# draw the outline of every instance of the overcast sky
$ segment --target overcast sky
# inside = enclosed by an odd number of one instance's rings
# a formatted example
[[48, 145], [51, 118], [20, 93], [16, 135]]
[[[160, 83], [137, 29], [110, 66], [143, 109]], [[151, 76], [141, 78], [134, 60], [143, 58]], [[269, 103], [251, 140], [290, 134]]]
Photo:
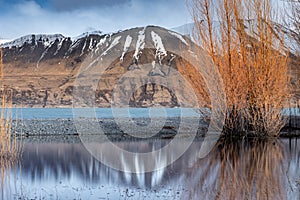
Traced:
[[190, 14], [186, 5], [186, 0], [0, 0], [0, 38], [10, 39], [14, 39], [21, 36], [36, 33], [45, 33], [49, 34], [56, 33], [60, 33], [66, 36], [76, 36], [87, 31], [100, 30], [107, 33], [139, 26], [152, 25], [157, 25], [169, 28], [179, 26], [192, 21]]

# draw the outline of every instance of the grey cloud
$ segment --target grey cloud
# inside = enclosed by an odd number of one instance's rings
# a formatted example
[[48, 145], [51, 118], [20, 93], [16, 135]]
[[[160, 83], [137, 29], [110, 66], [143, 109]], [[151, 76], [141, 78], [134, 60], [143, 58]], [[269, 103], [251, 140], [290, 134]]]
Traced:
[[50, 4], [52, 5], [55, 10], [62, 11], [70, 11], [78, 9], [89, 8], [93, 8], [93, 7], [97, 8], [101, 8], [110, 7], [119, 6], [123, 5], [128, 4], [132, 1], [130, 0], [49, 0]]
[[107, 8], [121, 6], [130, 6], [137, 3], [138, 4], [146, 6], [161, 5], [165, 6], [168, 5], [173, 6], [171, 5], [178, 4], [185, 4], [186, 0], [49, 0], [50, 5], [56, 10], [59, 11], [71, 11], [80, 9], [91, 8], [96, 8], [94, 9], [101, 8]]
[[[54, 6], [48, 2], [47, 6], [43, 6], [42, 0], [37, 0], [29, 2], [23, 3], [18, 6], [14, 6], [4, 14], [0, 15], [0, 27], [6, 27], [0, 30], [0, 37], [11, 39], [25, 35], [35, 33], [60, 33], [67, 36], [76, 36], [86, 31], [95, 30], [100, 30], [105, 33], [109, 32], [113, 32], [139, 26], [154, 25], [162, 26], [167, 28], [174, 27], [190, 22], [190, 16], [185, 4], [185, 0], [128, 0], [122, 1], [120, 0], [111, 2], [102, 0], [97, 1], [91, 0], [85, 0], [86, 4], [78, 0], [48, 0], [53, 2], [56, 1], [57, 5], [65, 3], [65, 7], [61, 6], [61, 10], [48, 9], [48, 6]], [[104, 2], [105, 6], [100, 7], [100, 2]], [[81, 4], [85, 4], [82, 8]]]

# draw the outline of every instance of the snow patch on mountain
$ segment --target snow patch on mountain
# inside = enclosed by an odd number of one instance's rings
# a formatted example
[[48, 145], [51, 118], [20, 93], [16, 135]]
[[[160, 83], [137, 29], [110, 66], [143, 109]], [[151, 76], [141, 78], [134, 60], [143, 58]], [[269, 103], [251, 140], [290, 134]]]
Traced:
[[3, 44], [10, 42], [11, 42], [11, 40], [5, 39], [0, 39], [0, 45]]
[[101, 56], [106, 55], [108, 51], [118, 44], [120, 39], [121, 39], [121, 36], [117, 36], [112, 42], [108, 48], [101, 54]]
[[108, 37], [111, 37], [109, 35], [105, 35], [105, 37], [101, 38], [99, 42], [98, 42], [96, 46], [95, 53], [98, 53], [100, 49], [101, 46], [104, 45]]
[[146, 27], [144, 27], [144, 29], [140, 31], [139, 32], [138, 39], [137, 39], [135, 52], [133, 56], [136, 60], [138, 60], [140, 55], [141, 54], [143, 49], [144, 49], [145, 43], [145, 33]]
[[93, 48], [94, 41], [93, 38], [91, 38], [89, 46], [89, 50], [92, 50]]
[[85, 50], [87, 44], [87, 40], [85, 40], [83, 47], [81, 51], [80, 57], [81, 56], [84, 54], [84, 50]]
[[40, 42], [46, 47], [50, 46], [53, 43], [57, 40], [61, 41], [62, 40], [65, 38], [63, 35], [59, 34], [55, 34], [51, 35], [41, 34], [36, 35], [32, 34], [34, 35], [27, 35], [17, 39], [10, 42], [5, 43], [1, 45], [1, 47], [6, 48], [12, 48], [13, 46], [17, 47], [21, 47], [22, 46], [26, 43], [28, 44], [32, 44], [36, 45]]
[[54, 55], [58, 55], [57, 54], [61, 48], [64, 41], [63, 39], [61, 40], [60, 41], [57, 45], [57, 49], [55, 53], [54, 54]]
[[78, 40], [74, 42], [70, 45], [70, 47], [66, 53], [67, 54], [72, 52], [74, 48], [75, 50], [77, 47], [78, 46], [79, 46], [81, 40]]
[[[275, 33], [279, 35], [281, 38], [274, 37], [274, 41], [272, 45], [274, 49], [278, 49], [282, 52], [281, 53], [285, 55], [285, 51], [287, 50], [296, 55], [297, 55], [297, 50], [299, 55], [299, 48], [298, 43], [293, 36], [293, 30], [278, 23], [274, 22], [273, 22], [272, 26]], [[248, 19], [250, 20], [245, 20], [244, 24], [246, 33], [252, 37], [260, 41], [260, 38], [258, 33], [259, 23], [257, 19]], [[278, 39], [283, 39], [284, 49], [282, 49], [282, 43], [283, 42]], [[281, 35], [282, 31], [285, 34]], [[265, 24], [265, 26], [270, 26], [267, 24]]]
[[172, 31], [168, 31], [170, 34], [176, 37], [181, 40], [184, 44], [188, 45], [188, 44], [182, 36], [182, 35], [179, 34]]
[[75, 42], [80, 39], [83, 38], [87, 37], [91, 35], [97, 35], [102, 36], [103, 35], [102, 31], [89, 31], [91, 32], [86, 32], [82, 34], [78, 35], [80, 36], [72, 37], [71, 40]]
[[120, 59], [122, 62], [123, 60], [125, 55], [129, 49], [133, 38], [129, 35], [127, 35], [124, 45], [124, 47], [122, 55]]
[[54, 43], [53, 41], [50, 46], [48, 46], [44, 52], [43, 52], [41, 56], [37, 62], [36, 68], [40, 67], [39, 66], [39, 64], [44, 57], [48, 52], [48, 51]]
[[158, 58], [160, 62], [166, 55], [167, 57], [167, 51], [166, 51], [162, 42], [162, 40], [160, 36], [156, 33], [153, 31], [151, 31], [151, 36], [154, 43], [155, 49], [156, 47], [156, 53], [155, 58]]

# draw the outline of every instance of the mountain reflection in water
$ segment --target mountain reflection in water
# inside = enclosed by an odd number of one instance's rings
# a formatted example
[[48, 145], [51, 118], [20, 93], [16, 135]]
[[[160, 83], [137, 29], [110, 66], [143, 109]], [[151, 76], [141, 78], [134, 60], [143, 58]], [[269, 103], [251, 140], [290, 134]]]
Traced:
[[[232, 142], [220, 141], [211, 153], [203, 159], [198, 159], [197, 154], [201, 146], [202, 141], [195, 141], [183, 156], [166, 168], [148, 173], [126, 173], [109, 168], [93, 158], [80, 142], [70, 143], [53, 143], [25, 142], [23, 157], [20, 165], [10, 168], [10, 177], [2, 177], [2, 185], [2, 197], [16, 198], [75, 199], [97, 199], [101, 198], [120, 199], [300, 199], [300, 148], [297, 144], [297, 139], [286, 139], [276, 140], [271, 139], [260, 141], [259, 140]], [[168, 144], [169, 140], [152, 140], [154, 141], [124, 142], [119, 142], [118, 147], [133, 151], [140, 149], [145, 152], [154, 148], [158, 149]], [[156, 162], [165, 162], [165, 157], [160, 157]], [[99, 144], [104, 149], [106, 144]], [[129, 167], [125, 162], [123, 167]]]

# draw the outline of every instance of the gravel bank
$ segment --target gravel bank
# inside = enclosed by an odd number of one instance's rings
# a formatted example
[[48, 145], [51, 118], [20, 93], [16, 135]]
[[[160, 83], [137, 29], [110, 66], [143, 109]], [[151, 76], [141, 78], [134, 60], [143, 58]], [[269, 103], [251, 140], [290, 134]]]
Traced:
[[[77, 126], [76, 128], [75, 123], [82, 124], [72, 119], [33, 119], [29, 120], [13, 120], [13, 132], [19, 135], [21, 134], [26, 137], [33, 136], [62, 136], [66, 137], [71, 136], [78, 135]], [[132, 139], [132, 136], [128, 135], [127, 132], [120, 128], [117, 123], [112, 119], [99, 119], [98, 122], [99, 126], [106, 135], [111, 139], [117, 140], [126, 139]], [[165, 122], [163, 126], [155, 127], [159, 131], [154, 135], [150, 138], [171, 138], [175, 136], [178, 132], [180, 126], [182, 126], [180, 118], [168, 118]], [[207, 125], [204, 121], [200, 122], [195, 118], [191, 118], [186, 120], [185, 129], [187, 134], [191, 134], [191, 130], [188, 128], [195, 126], [195, 122], [199, 124], [197, 134], [197, 136], [201, 136], [207, 131]], [[140, 126], [142, 131], [147, 131], [147, 127], [148, 123], [150, 123], [149, 119], [140, 118], [138, 119], [133, 119], [135, 123]], [[123, 119], [118, 119], [121, 123], [125, 125], [125, 130], [129, 130], [131, 129], [129, 121], [131, 119], [125, 118]]]
[[[53, 137], [52, 138], [59, 137], [61, 141], [61, 139], [69, 140], [73, 138], [79, 134], [75, 125], [76, 122], [72, 119], [31, 119], [29, 120], [14, 120], [12, 125], [13, 129], [13, 133], [15, 133], [18, 135], [22, 134], [24, 138], [25, 137], [32, 137], [39, 138], [39, 140], [44, 137]], [[111, 140], [124, 140], [128, 139], [131, 140], [136, 139], [129, 134], [127, 134], [126, 130], [131, 130], [131, 126], [128, 118], [119, 119], [125, 126], [125, 130], [119, 127], [117, 123], [111, 118], [107, 118], [103, 119], [99, 119], [97, 122], [102, 130], [105, 134]], [[145, 137], [145, 139], [170, 139], [174, 137], [178, 132], [181, 122], [180, 118], [168, 118], [163, 126], [156, 127], [157, 132], [153, 136], [149, 137]], [[185, 130], [180, 132], [181, 136], [185, 137], [187, 135], [194, 134], [194, 130], [189, 130], [189, 128], [195, 126], [196, 122], [199, 124], [196, 137], [203, 137], [207, 130], [208, 124], [203, 121], [198, 122], [196, 118], [191, 118], [187, 120], [188, 124], [185, 124]], [[290, 130], [285, 128], [281, 133], [280, 137], [300, 137], [300, 130]], [[146, 126], [149, 122], [149, 119], [143, 118], [134, 119], [134, 122], [141, 127], [141, 130], [148, 131]], [[86, 128], [87, 132], [89, 131], [88, 125]], [[139, 135], [136, 132], [135, 135]], [[149, 128], [149, 132], [151, 131]]]

